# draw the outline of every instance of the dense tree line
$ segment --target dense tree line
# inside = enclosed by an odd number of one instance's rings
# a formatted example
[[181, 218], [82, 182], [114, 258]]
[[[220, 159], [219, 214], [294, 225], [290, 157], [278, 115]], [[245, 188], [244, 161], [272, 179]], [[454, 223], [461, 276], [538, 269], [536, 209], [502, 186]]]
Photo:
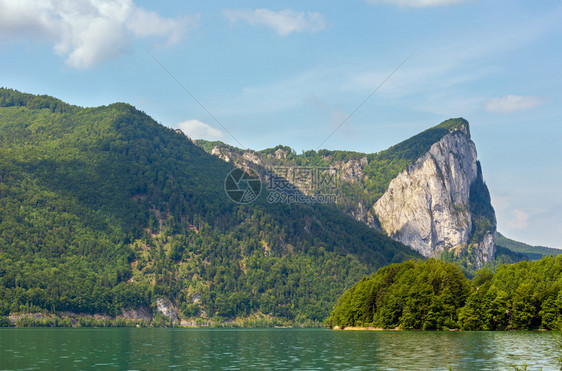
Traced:
[[452, 328], [467, 330], [510, 330], [559, 329], [562, 324], [562, 256], [554, 257], [550, 256], [534, 262], [523, 262], [499, 266], [495, 273], [486, 268], [480, 269], [472, 280], [468, 280], [457, 265], [433, 259], [425, 261], [409, 261], [384, 267], [371, 277], [363, 279], [341, 296], [327, 321], [330, 326], [372, 326], [386, 328], [436, 330]]

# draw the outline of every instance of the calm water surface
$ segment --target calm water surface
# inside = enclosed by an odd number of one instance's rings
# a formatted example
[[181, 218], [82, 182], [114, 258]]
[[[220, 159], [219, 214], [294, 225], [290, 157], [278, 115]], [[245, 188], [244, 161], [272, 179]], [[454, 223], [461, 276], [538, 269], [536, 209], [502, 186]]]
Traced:
[[446, 369], [450, 366], [455, 370], [514, 370], [510, 365], [527, 363], [531, 370], [559, 370], [557, 359], [559, 352], [551, 333], [527, 332], [369, 332], [335, 331], [316, 329], [248, 329], [236, 330], [214, 329], [150, 329], [136, 328], [114, 329], [0, 329], [0, 369], [69, 369], [160, 370], [164, 369], [259, 370], [307, 369], [409, 370]]

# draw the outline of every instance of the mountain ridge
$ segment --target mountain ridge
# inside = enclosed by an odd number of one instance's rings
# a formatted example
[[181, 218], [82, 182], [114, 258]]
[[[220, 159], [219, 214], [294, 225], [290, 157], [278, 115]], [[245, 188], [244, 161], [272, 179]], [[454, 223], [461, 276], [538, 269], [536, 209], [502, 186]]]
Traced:
[[[206, 151], [241, 168], [254, 168], [266, 178], [270, 169], [281, 166], [305, 167], [316, 166], [331, 167], [337, 171], [341, 181], [336, 192], [338, 205], [342, 211], [420, 252], [427, 257], [438, 257], [442, 254], [451, 254], [456, 259], [463, 259], [468, 268], [476, 269], [492, 261], [495, 254], [494, 235], [496, 226], [495, 213], [492, 206], [488, 189], [484, 182], [480, 163], [477, 159], [475, 144], [471, 140], [469, 122], [462, 118], [447, 120], [385, 150], [373, 154], [345, 151], [305, 151], [299, 155], [288, 147], [280, 146], [259, 151], [243, 150], [218, 142], [196, 141]], [[409, 209], [405, 205], [412, 204], [414, 194], [419, 201]], [[444, 214], [432, 216], [435, 210], [443, 210]], [[425, 166], [424, 173], [415, 172]], [[400, 179], [400, 185], [392, 187]], [[411, 228], [413, 219], [416, 226]], [[457, 158], [464, 158], [460, 163]], [[300, 189], [306, 193], [310, 190]]]
[[508, 238], [499, 232], [496, 232], [496, 245], [501, 246], [517, 253], [525, 255], [528, 259], [533, 260], [538, 260], [546, 256], [550, 256], [551, 255], [556, 256], [562, 253], [562, 249], [555, 248], [542, 246], [535, 246]]
[[384, 265], [420, 256], [415, 252], [326, 205], [268, 203], [264, 198], [245, 205], [233, 203], [224, 191], [225, 177], [235, 168], [197, 147], [184, 135], [157, 123], [144, 113], [125, 103], [89, 108], [73, 106], [47, 96], [37, 96], [0, 88], [0, 251], [0, 315], [42, 311], [100, 314], [117, 317], [132, 313], [149, 313], [155, 318], [219, 324], [235, 318], [257, 318], [261, 324], [317, 324], [324, 319], [336, 298], [356, 280]]

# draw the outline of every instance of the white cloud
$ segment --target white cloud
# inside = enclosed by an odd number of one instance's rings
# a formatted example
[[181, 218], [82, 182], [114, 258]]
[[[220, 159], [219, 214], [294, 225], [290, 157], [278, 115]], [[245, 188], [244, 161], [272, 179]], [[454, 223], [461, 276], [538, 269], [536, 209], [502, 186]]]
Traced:
[[180, 129], [187, 135], [192, 138], [197, 139], [218, 140], [224, 137], [223, 133], [219, 130], [201, 121], [195, 119], [191, 119], [179, 123], [175, 126]]
[[392, 4], [397, 5], [401, 7], [419, 7], [417, 8], [426, 7], [433, 7], [451, 5], [459, 4], [465, 2], [465, 0], [365, 0], [371, 4]]
[[495, 98], [490, 99], [485, 105], [486, 110], [490, 112], [499, 113], [510, 113], [533, 108], [540, 105], [545, 102], [542, 98], [534, 96], [526, 96], [508, 95], [503, 97]]
[[223, 9], [223, 15], [232, 22], [234, 22], [240, 19], [245, 21], [250, 25], [254, 26], [258, 25], [268, 27], [274, 30], [278, 35], [285, 36], [294, 32], [304, 32], [302, 31], [316, 32], [326, 28], [326, 22], [324, 18], [320, 13], [314, 12], [299, 12], [289, 9], [282, 10], [277, 12], [269, 9], [258, 9], [254, 10], [246, 9]]
[[168, 45], [178, 42], [189, 29], [195, 27], [199, 16], [174, 18], [165, 18], [152, 11], [136, 6], [132, 0], [90, 0], [68, 1], [44, 0], [0, 0], [0, 38], [7, 40], [27, 39], [38, 40], [48, 40], [54, 43], [54, 52], [65, 58], [68, 65], [75, 68], [90, 68], [109, 58], [115, 58], [123, 54], [135, 39], [151, 37], [163, 38]]

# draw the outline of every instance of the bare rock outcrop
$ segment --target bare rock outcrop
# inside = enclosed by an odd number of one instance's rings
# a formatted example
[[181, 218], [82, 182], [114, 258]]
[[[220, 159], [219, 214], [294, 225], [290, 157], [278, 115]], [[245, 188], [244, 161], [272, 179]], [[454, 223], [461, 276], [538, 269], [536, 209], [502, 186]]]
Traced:
[[392, 180], [387, 190], [373, 207], [383, 230], [394, 239], [403, 243], [427, 257], [440, 257], [443, 252], [456, 251], [464, 251], [469, 245], [472, 249], [477, 267], [491, 261], [495, 253], [493, 234], [495, 230], [495, 217], [491, 223], [493, 227], [480, 241], [472, 241], [473, 227], [470, 201], [471, 197], [471, 187], [478, 177], [477, 151], [467, 131], [458, 130], [446, 135], [442, 139], [431, 146], [430, 150]]

